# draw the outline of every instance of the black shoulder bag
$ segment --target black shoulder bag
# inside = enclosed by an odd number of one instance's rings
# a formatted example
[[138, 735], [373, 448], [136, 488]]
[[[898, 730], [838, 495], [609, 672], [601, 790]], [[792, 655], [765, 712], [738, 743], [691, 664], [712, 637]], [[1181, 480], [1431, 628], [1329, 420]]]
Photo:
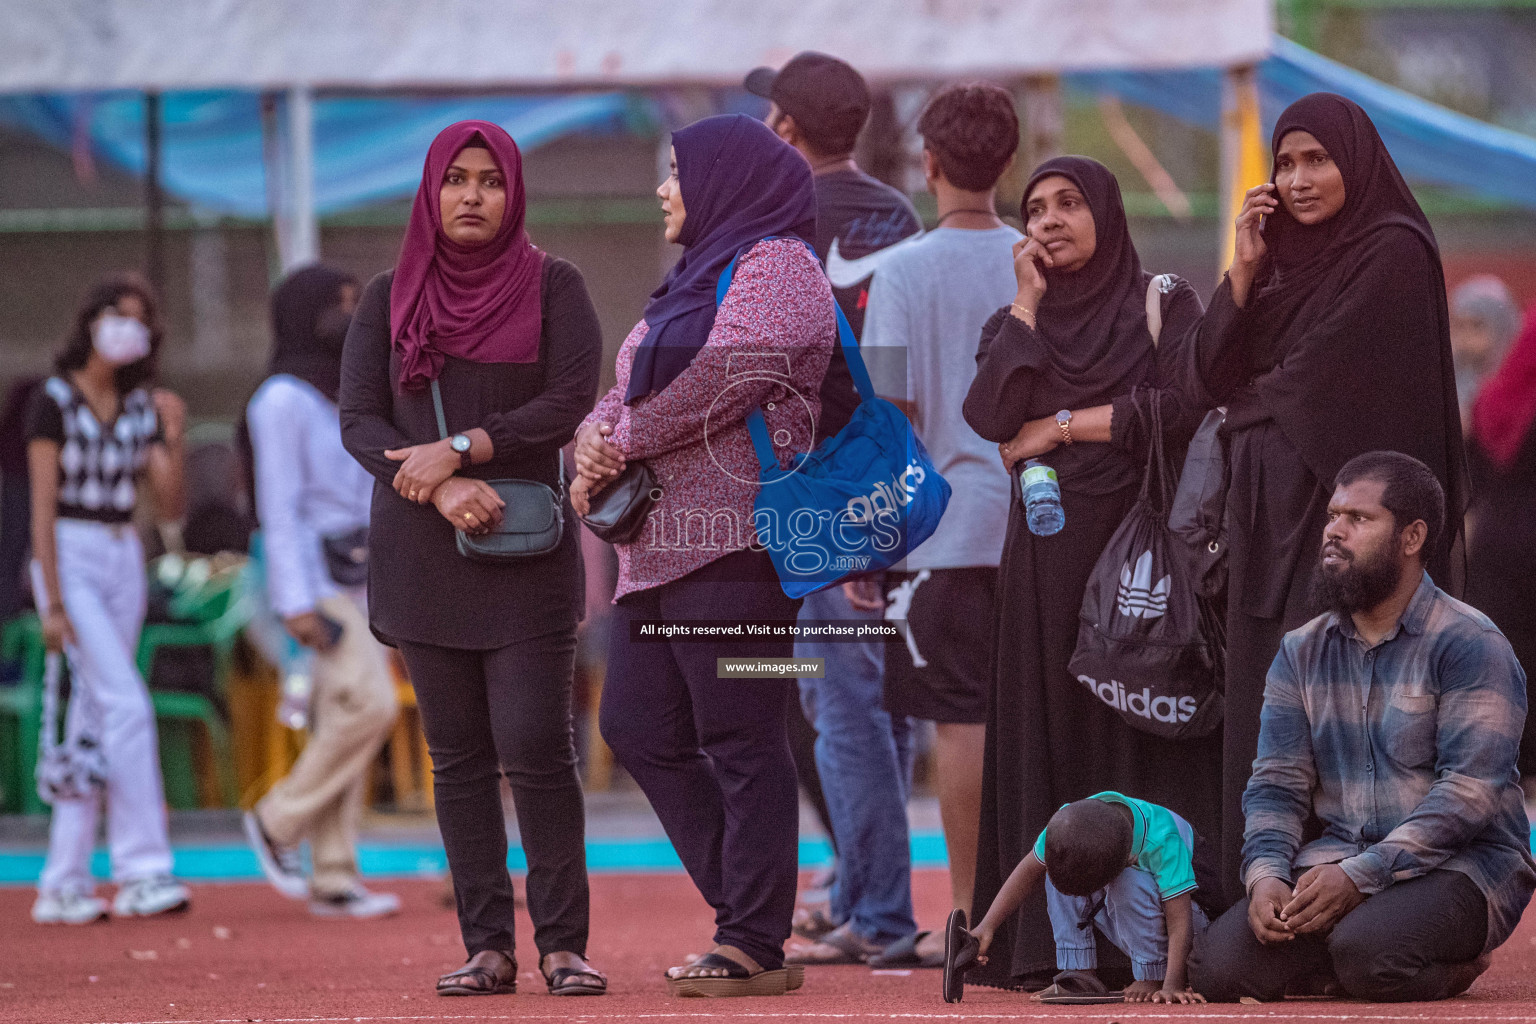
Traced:
[[1209, 599], [1217, 598], [1225, 590], [1227, 578], [1227, 532], [1225, 519], [1227, 492], [1230, 482], [1230, 462], [1222, 432], [1226, 416], [1226, 407], [1222, 406], [1208, 412], [1189, 445], [1169, 515], [1168, 528], [1181, 542], [1200, 596]]
[[[562, 455], [557, 451], [556, 457], [559, 468], [560, 493], [539, 482], [517, 478], [495, 479], [485, 481], [505, 503], [502, 522], [488, 533], [473, 536], [455, 528], [456, 547], [461, 556], [482, 561], [507, 561], [544, 555], [554, 550], [562, 540], [564, 523], [562, 506], [565, 488], [565, 469]], [[438, 381], [434, 379], [430, 384], [438, 428], [443, 439], [449, 437]]]

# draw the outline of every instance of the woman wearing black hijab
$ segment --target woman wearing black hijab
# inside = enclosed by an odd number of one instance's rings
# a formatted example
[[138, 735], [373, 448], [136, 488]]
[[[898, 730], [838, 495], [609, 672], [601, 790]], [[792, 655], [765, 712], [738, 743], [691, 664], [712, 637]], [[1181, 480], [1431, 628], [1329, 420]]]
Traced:
[[1363, 109], [1341, 96], [1317, 92], [1284, 110], [1274, 129], [1272, 181], [1250, 189], [1236, 225], [1236, 257], [1189, 349], [1188, 380], [1228, 407], [1225, 431], [1232, 473], [1228, 495], [1229, 567], [1223, 787], [1222, 870], [1231, 897], [1241, 896], [1242, 797], [1256, 752], [1265, 679], [1283, 634], [1314, 616], [1309, 591], [1335, 474], [1352, 457], [1373, 450], [1397, 450], [1426, 462], [1446, 490], [1449, 532], [1429, 567], [1439, 585], [1460, 593], [1460, 529], [1467, 492], [1443, 272], [1433, 232]]
[[[1155, 345], [1145, 312], [1152, 276], [1143, 270], [1128, 229], [1118, 182], [1104, 166], [1084, 157], [1061, 157], [1040, 165], [1026, 188], [1022, 211], [1028, 237], [1015, 248], [1019, 293], [1011, 307], [999, 310], [982, 329], [976, 377], [964, 406], [967, 421], [980, 435], [996, 442], [1014, 483], [1000, 574], [996, 691], [988, 727], [975, 910], [980, 916], [1061, 804], [1114, 789], [1170, 807], [1202, 830], [1216, 824], [1219, 739], [1172, 742], [1135, 730], [1069, 673], [1086, 582], [1108, 542], [1137, 499], [1148, 452], [1153, 402], [1160, 407], [1167, 446], [1185, 445], [1200, 417], [1201, 407], [1168, 383], [1182, 358], [1186, 336], [1202, 315], [1201, 303], [1190, 285], [1174, 277], [1161, 292], [1162, 329]], [[1043, 987], [1058, 967], [1044, 895], [1037, 892], [993, 941], [987, 965], [971, 969], [967, 981], [1006, 987]], [[1039, 458], [1059, 474], [1066, 527], [1054, 536], [1037, 537], [1028, 530], [1016, 472], [1027, 458]]]

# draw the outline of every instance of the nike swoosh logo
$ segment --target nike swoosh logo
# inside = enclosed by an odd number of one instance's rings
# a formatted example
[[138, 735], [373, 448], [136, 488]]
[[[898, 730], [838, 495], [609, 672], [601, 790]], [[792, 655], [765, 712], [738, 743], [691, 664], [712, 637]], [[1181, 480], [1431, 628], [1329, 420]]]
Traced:
[[850, 288], [871, 277], [882, 263], [900, 248], [922, 237], [924, 232], [920, 231], [893, 244], [856, 259], [847, 259], [841, 256], [839, 249], [839, 241], [834, 238], [829, 249], [826, 264], [827, 276], [833, 286], [842, 289]]

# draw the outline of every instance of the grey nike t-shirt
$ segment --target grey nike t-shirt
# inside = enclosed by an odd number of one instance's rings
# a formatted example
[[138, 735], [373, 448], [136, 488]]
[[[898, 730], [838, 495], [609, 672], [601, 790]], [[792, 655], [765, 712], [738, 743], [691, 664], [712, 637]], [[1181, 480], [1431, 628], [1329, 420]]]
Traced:
[[976, 357], [982, 325], [999, 307], [1009, 305], [1017, 291], [1011, 249], [1023, 236], [1010, 226], [985, 230], [939, 228], [892, 249], [881, 262], [870, 289], [861, 347], [878, 394], [914, 404], [913, 422], [937, 469], [952, 486], [952, 498], [937, 531], [898, 567], [911, 570], [999, 565], [1011, 490], [994, 444], [981, 438], [966, 424], [961, 407], [976, 373]]

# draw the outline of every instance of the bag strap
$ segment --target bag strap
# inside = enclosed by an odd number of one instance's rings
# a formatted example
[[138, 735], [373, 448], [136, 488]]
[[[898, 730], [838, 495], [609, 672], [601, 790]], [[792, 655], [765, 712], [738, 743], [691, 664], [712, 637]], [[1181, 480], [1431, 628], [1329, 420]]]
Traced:
[[1162, 303], [1161, 298], [1165, 288], [1171, 279], [1171, 275], [1154, 275], [1149, 281], [1145, 301], [1145, 305], [1148, 328], [1155, 348], [1158, 346], [1162, 324]]
[[432, 396], [437, 424], [441, 439], [447, 439], [449, 435], [447, 429], [439, 382], [435, 378], [429, 383]]
[[[849, 371], [862, 402], [874, 400], [877, 396], [853, 331], [840, 306], [834, 299], [833, 305], [836, 318], [839, 340]], [[768, 434], [765, 420], [759, 407], [747, 413], [746, 422], [762, 469], [778, 468], [778, 461]], [[718, 278], [715, 299], [717, 308], [723, 302], [733, 280], [735, 268], [741, 256], [758, 243], [753, 243], [738, 252]], [[802, 239], [798, 239], [816, 258], [814, 248]], [[771, 241], [785, 236], [767, 236], [759, 241]]]
[[[438, 380], [434, 378], [430, 383], [436, 421], [441, 439], [447, 439], [449, 435], [447, 428], [440, 388]], [[557, 449], [556, 456], [558, 469], [559, 493], [563, 501], [566, 490], [567, 482], [563, 452]]]
[[1133, 387], [1131, 397], [1133, 407], [1140, 417], [1145, 404], [1145, 420], [1149, 422], [1148, 456], [1140, 492], [1140, 501], [1152, 505], [1154, 480], [1159, 503], [1157, 507], [1159, 514], [1165, 516], [1171, 511], [1175, 487], [1175, 476], [1166, 454], [1160, 392], [1152, 388]]
[[[1173, 486], [1164, 443], [1160, 393], [1154, 390], [1148, 393], [1149, 406], [1148, 417], [1151, 422], [1148, 458], [1140, 496], [1142, 501], [1150, 503], [1154, 475], [1157, 479], [1158, 495], [1161, 501], [1160, 512], [1165, 515], [1172, 509]], [[1145, 309], [1148, 328], [1154, 348], [1158, 346], [1162, 325], [1162, 297], [1166, 288], [1172, 285], [1171, 275], [1154, 275], [1149, 279], [1145, 300]], [[1139, 409], [1138, 389], [1132, 388], [1132, 406]]]

